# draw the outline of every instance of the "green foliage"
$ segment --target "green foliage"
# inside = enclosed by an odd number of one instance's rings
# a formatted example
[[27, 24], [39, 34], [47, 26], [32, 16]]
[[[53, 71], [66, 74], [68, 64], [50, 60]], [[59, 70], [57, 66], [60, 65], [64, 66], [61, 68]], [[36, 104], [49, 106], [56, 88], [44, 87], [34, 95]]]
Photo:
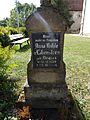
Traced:
[[19, 33], [18, 28], [16, 28], [8, 27], [8, 31], [10, 35], [13, 34], [18, 34]]
[[26, 30], [26, 27], [20, 27], [19, 29], [19, 33], [24, 34], [25, 37], [28, 37], [28, 34]]
[[[36, 8], [33, 4], [29, 5], [28, 3], [21, 4], [19, 1], [17, 4], [17, 9], [15, 6], [15, 8], [11, 10], [10, 15], [10, 17], [8, 21], [8, 25], [11, 27], [17, 27], [18, 25], [17, 21], [19, 22], [19, 26], [21, 27], [25, 26], [25, 22], [27, 17], [35, 10], [36, 10]], [[18, 17], [17, 15], [18, 12]], [[20, 19], [18, 20], [16, 19]]]
[[29, 61], [31, 53], [31, 50], [29, 44], [28, 46], [26, 42], [22, 44], [22, 46], [21, 50], [19, 45], [16, 45], [12, 48], [16, 51], [13, 57], [9, 62], [12, 63], [16, 63], [17, 65], [17, 67], [16, 67], [10, 71], [10, 78], [13, 78], [18, 80], [19, 89], [16, 91], [22, 90], [22, 86], [23, 86], [27, 77], [27, 65]]
[[0, 43], [2, 47], [6, 47], [6, 46], [10, 45], [10, 40], [9, 35], [14, 34], [20, 34], [18, 33], [23, 34], [24, 34], [26, 38], [27, 36], [28, 38], [28, 35], [25, 27], [14, 28], [10, 27], [1, 27], [0, 30]]
[[12, 106], [15, 101], [16, 97], [16, 91], [15, 93], [16, 87], [16, 82], [12, 80], [9, 79], [8, 73], [15, 65], [16, 64], [10, 65], [8, 65], [7, 62], [10, 58], [11, 56], [11, 52], [8, 47], [6, 48], [2, 48], [0, 45], [0, 119], [1, 119], [3, 120], [6, 115], [7, 115], [8, 111], [9, 108], [10, 110], [11, 104]]
[[64, 1], [65, 0], [52, 0], [52, 3], [56, 8], [61, 16], [65, 19], [68, 26], [69, 27], [72, 25], [73, 21], [72, 20], [72, 16], [69, 11], [67, 6]]
[[6, 27], [7, 26], [7, 22], [8, 18], [4, 19], [0, 21], [0, 26]]
[[9, 45], [10, 41], [10, 39], [8, 35], [9, 33], [7, 29], [7, 28], [2, 27], [0, 30], [0, 42], [3, 47], [5, 47]]
[[8, 27], [8, 31], [9, 35], [14, 34], [23, 34], [27, 35], [26, 31], [26, 27], [22, 27], [16, 28]]

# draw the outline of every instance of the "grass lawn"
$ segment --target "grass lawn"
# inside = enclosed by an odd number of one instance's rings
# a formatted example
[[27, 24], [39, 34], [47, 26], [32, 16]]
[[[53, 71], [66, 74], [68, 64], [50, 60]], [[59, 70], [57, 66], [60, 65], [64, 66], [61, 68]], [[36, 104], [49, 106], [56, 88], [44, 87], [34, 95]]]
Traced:
[[[64, 53], [64, 60], [66, 64], [66, 73], [67, 71], [66, 77], [66, 81], [70, 90], [72, 94], [77, 100], [78, 101], [81, 108], [86, 118], [86, 120], [90, 120], [90, 93], [87, 88], [88, 88], [88, 83], [90, 80], [90, 38], [86, 38], [78, 37], [70, 35], [65, 35]], [[11, 60], [10, 63], [15, 63], [16, 65], [16, 67], [10, 72], [11, 78], [17, 79], [20, 89], [21, 89], [27, 77], [27, 64], [29, 61], [31, 55], [31, 51], [30, 47], [25, 44], [24, 44], [21, 50], [20, 50], [18, 45], [13, 47], [13, 48], [15, 51]]]
[[27, 65], [30, 59], [31, 55], [31, 51], [30, 46], [27, 45], [27, 43], [23, 43], [25, 44], [22, 44], [22, 48], [20, 50], [20, 46], [18, 45], [13, 46], [14, 53], [10, 61], [9, 60], [10, 64], [15, 64], [15, 67], [11, 70], [10, 75], [10, 76], [12, 79], [16, 79], [18, 83], [19, 87], [18, 92], [20, 92], [21, 91], [24, 84], [27, 78]]
[[65, 35], [64, 53], [64, 60], [66, 64], [66, 81], [70, 90], [71, 90], [72, 95], [75, 96], [75, 97], [79, 103], [80, 106], [83, 111], [84, 114], [87, 120], [90, 120], [90, 92], [88, 90], [88, 83], [90, 80], [90, 38], [86, 38], [78, 37], [70, 35]]

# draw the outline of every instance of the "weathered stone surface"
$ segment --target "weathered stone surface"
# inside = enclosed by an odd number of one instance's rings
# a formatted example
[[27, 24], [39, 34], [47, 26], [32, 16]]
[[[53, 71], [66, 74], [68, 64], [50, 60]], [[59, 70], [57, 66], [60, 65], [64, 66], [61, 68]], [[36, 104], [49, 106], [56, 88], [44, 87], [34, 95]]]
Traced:
[[[57, 13], [56, 9], [55, 9], [52, 7], [46, 7], [44, 8], [40, 8], [33, 14], [28, 18], [26, 22], [26, 26], [29, 36], [31, 37], [31, 33], [35, 32], [39, 33], [37, 32], [60, 32], [60, 44], [59, 42], [60, 50], [60, 65], [59, 69], [33, 69], [33, 61], [32, 59], [28, 65], [28, 81], [30, 85], [30, 82], [41, 82], [45, 83], [50, 82], [55, 83], [59, 82], [63, 80], [64, 82], [65, 78], [65, 66], [63, 60], [63, 47], [64, 37], [65, 23], [62, 17]], [[31, 44], [33, 50], [33, 44], [32, 46], [33, 41], [31, 38]]]
[[51, 4], [51, 0], [40, 0], [41, 6], [43, 6], [41, 5], [47, 6]]
[[27, 87], [25, 87], [25, 90], [27, 94], [25, 94], [26, 98], [27, 99], [31, 99], [32, 95], [34, 99], [35, 98], [45, 98], [45, 97], [49, 99], [52, 98], [50, 99], [55, 99], [55, 97], [58, 101], [60, 98], [64, 98], [66, 96], [67, 92], [67, 86], [63, 85], [65, 84], [58, 85], [60, 84], [55, 84], [47, 83], [48, 84], [43, 83], [45, 84], [41, 83], [42, 84], [38, 83], [40, 84], [36, 83], [35, 84], [31, 84], [31, 86]]
[[64, 20], [60, 15], [55, 8], [51, 7], [45, 7], [43, 8], [38, 8], [36, 12], [35, 12], [30, 16], [28, 18], [26, 22], [26, 27], [29, 34], [30, 36], [31, 31], [34, 32], [49, 32], [54, 31], [52, 32], [57, 31], [57, 32], [61, 31], [64, 32], [65, 30], [65, 22]]
[[[65, 26], [65, 22], [61, 16], [59, 14], [56, 9], [55, 9], [51, 6], [44, 6], [42, 7], [37, 9], [36, 13], [35, 11], [31, 16], [29, 16], [26, 22], [26, 26], [29, 36], [31, 39], [31, 43], [32, 55], [31, 60], [28, 65], [27, 72], [27, 78], [29, 86], [27, 86], [24, 88], [25, 92], [25, 100], [31, 102], [32, 106], [35, 106], [39, 108], [42, 107], [44, 107], [49, 108], [47, 107], [53, 108], [57, 108], [59, 103], [55, 102], [61, 99], [67, 99], [67, 90], [68, 92], [67, 86], [65, 82], [65, 78], [66, 72], [65, 65], [63, 61], [63, 52], [64, 36]], [[35, 49], [42, 50], [48, 52], [49, 50], [54, 52], [54, 50], [56, 50], [56, 54], [55, 52], [57, 62], [56, 60], [58, 66], [56, 67], [51, 67], [49, 63], [49, 60], [47, 60], [48, 64], [49, 67], [41, 67], [43, 68], [38, 67], [34, 67], [36, 63], [35, 62], [36, 58], [32, 57], [37, 53], [33, 53]], [[40, 38], [40, 42], [39, 43], [39, 39], [33, 40], [32, 34], [34, 33], [42, 33], [43, 35], [44, 36], [49, 37], [49, 39], [47, 39], [43, 37], [43, 39]], [[46, 48], [47, 43], [53, 43], [53, 46], [56, 41], [58, 41], [56, 44], [58, 47], [54, 49], [54, 47], [50, 48], [50, 50], [47, 46]], [[54, 35], [50, 36], [49, 35], [51, 33], [55, 35], [58, 33], [59, 36], [58, 39], [51, 37]], [[35, 44], [36, 40], [39, 47], [35, 48]], [[55, 42], [49, 42], [47, 41], [52, 40], [55, 39]], [[41, 57], [43, 56], [43, 54], [39, 55], [38, 54], [38, 53], [36, 54]], [[44, 45], [45, 47], [44, 49], [42, 46], [39, 45]], [[46, 54], [44, 55], [52, 57], [51, 56]], [[49, 36], [46, 36], [46, 32], [48, 35]], [[58, 52], [59, 54], [59, 56], [57, 54]], [[57, 59], [58, 57], [59, 57], [59, 59]], [[46, 43], [44, 42], [48, 42]], [[40, 60], [39, 62], [41, 62]], [[44, 60], [43, 61], [44, 63]]]
[[31, 61], [28, 65], [28, 71], [27, 69], [28, 75], [28, 82], [30, 86], [30, 83], [35, 83], [33, 82], [40, 83], [58, 83], [59, 84], [65, 81], [65, 73], [66, 75], [65, 71], [65, 67], [64, 63], [60, 64], [60, 69], [47, 69], [49, 68], [45, 69], [47, 68], [43, 69], [34, 69], [30, 67], [32, 65]]

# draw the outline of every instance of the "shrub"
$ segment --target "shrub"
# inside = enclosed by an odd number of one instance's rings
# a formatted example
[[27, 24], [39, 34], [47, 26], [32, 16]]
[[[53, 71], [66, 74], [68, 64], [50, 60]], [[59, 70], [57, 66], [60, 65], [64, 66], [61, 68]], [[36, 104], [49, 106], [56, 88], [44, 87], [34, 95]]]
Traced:
[[25, 34], [23, 35], [26, 37], [28, 37], [28, 34], [25, 27], [20, 27], [19, 29], [19, 33]]
[[10, 27], [8, 28], [9, 34], [24, 34], [26, 38], [28, 35], [25, 27], [14, 28]]
[[19, 34], [24, 34], [25, 37], [28, 37], [28, 35], [25, 27], [16, 28], [8, 27], [1, 27], [0, 30], [0, 43], [2, 47], [5, 47], [9, 45], [10, 44], [10, 40], [9, 35], [14, 34], [18, 34], [21, 33]]
[[19, 34], [18, 29], [10, 27], [8, 28], [9, 34], [18, 34], [18, 32]]
[[7, 29], [3, 27], [0, 29], [0, 40], [1, 46], [5, 47], [9, 45], [10, 43], [10, 39], [8, 35], [9, 33]]
[[15, 81], [9, 79], [9, 75], [8, 74], [9, 70], [13, 68], [15, 65], [16, 64], [11, 65], [7, 65], [7, 61], [9, 60], [11, 56], [11, 52], [8, 47], [4, 48], [3, 49], [0, 45], [0, 119], [3, 120], [6, 115], [7, 115], [8, 111], [15, 101], [16, 95], [16, 88], [17, 86]]

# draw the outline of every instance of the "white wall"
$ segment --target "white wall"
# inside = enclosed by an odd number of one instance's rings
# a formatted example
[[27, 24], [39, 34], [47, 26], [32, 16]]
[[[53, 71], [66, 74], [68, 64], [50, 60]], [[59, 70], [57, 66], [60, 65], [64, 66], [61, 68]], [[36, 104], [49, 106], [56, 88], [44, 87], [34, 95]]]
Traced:
[[84, 17], [83, 30], [83, 34], [90, 34], [90, 0], [87, 0], [86, 3], [85, 13]]

